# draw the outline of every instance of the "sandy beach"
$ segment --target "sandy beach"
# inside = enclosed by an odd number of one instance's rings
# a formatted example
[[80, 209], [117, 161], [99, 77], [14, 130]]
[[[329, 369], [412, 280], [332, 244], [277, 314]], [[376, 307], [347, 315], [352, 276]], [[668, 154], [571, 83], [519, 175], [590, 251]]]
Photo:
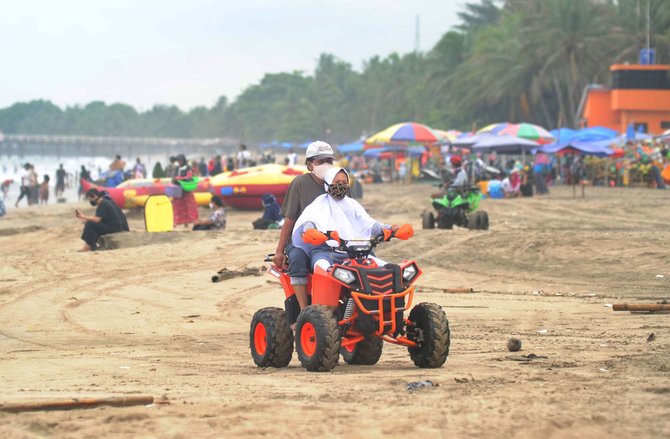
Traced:
[[[220, 233], [179, 230], [143, 245], [91, 253], [79, 253], [81, 225], [73, 216], [72, 207], [93, 211], [86, 203], [10, 210], [0, 221], [0, 404], [63, 397], [149, 394], [166, 403], [146, 406], [46, 412], [0, 413], [0, 438], [155, 437], [170, 438], [267, 437], [366, 437], [657, 438], [670, 436], [670, 314], [636, 314], [612, 311], [612, 303], [653, 303], [670, 298], [670, 213], [667, 190], [587, 188], [585, 199], [573, 198], [572, 188], [553, 188], [550, 196], [511, 200], [484, 200], [481, 207], [490, 213], [490, 231], [421, 230], [420, 212], [429, 207], [428, 197], [435, 187], [420, 185], [367, 185], [362, 203], [373, 217], [385, 222], [414, 224], [415, 238], [383, 244], [376, 253], [389, 262], [415, 258], [424, 272], [415, 301], [442, 304], [450, 322], [452, 342], [447, 364], [441, 369], [416, 369], [404, 348], [388, 345], [376, 366], [349, 366], [342, 361], [331, 373], [306, 373], [295, 356], [286, 369], [258, 369], [250, 357], [248, 332], [252, 314], [261, 307], [283, 305], [283, 292], [270, 275], [241, 277], [213, 284], [210, 277], [222, 268], [262, 267], [264, 255], [274, 252], [278, 231], [253, 231], [250, 224], [260, 212], [229, 211], [228, 228]], [[141, 210], [128, 213], [131, 230], [144, 230]], [[429, 379], [439, 386], [408, 392], [407, 383]], [[523, 340], [520, 353], [507, 352], [506, 341], [513, 336]], [[474, 288], [474, 293], [447, 293], [447, 288]], [[511, 356], [537, 354], [533, 361], [515, 361]]]

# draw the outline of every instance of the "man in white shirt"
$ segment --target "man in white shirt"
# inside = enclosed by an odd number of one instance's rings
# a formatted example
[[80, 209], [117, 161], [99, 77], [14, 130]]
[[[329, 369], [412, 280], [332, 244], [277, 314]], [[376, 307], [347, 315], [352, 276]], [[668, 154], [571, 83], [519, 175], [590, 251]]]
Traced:
[[297, 155], [294, 150], [290, 150], [292, 151], [288, 154], [288, 165], [291, 166], [295, 166], [297, 163]]
[[248, 166], [251, 161], [251, 153], [247, 149], [246, 145], [241, 144], [238, 152], [236, 156], [236, 169], [244, 168]]

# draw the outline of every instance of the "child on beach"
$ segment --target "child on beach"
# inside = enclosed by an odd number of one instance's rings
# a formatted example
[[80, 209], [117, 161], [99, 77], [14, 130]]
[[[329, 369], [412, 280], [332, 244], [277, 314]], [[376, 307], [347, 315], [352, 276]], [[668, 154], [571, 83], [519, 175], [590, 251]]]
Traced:
[[48, 203], [49, 193], [49, 184], [50, 178], [48, 175], [44, 175], [44, 179], [43, 181], [39, 186], [39, 202], [40, 206], [42, 204], [46, 205]]

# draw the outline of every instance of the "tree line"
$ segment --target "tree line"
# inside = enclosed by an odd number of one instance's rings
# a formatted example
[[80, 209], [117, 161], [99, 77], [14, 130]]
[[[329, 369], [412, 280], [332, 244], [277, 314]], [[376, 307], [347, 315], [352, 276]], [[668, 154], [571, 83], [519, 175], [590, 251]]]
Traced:
[[[505, 0], [482, 0], [465, 4], [459, 14], [459, 25], [447, 31], [431, 51], [374, 56], [364, 62], [360, 70], [330, 54], [321, 54], [313, 74], [297, 71], [265, 75], [259, 83], [248, 86], [233, 103], [223, 96], [211, 107], [198, 107], [186, 112], [175, 106], [157, 105], [145, 112], [139, 112], [131, 106], [119, 103], [109, 105], [100, 101], [62, 109], [46, 100], [17, 103], [0, 111], [0, 131], [5, 133], [122, 136], [199, 137], [230, 137], [251, 144], [273, 140], [300, 142], [313, 139], [324, 139], [335, 143], [350, 141], [400, 121], [416, 120], [437, 128], [467, 130], [497, 121], [525, 121], [553, 128], [559, 125], [573, 127], [577, 124], [576, 110], [584, 87], [592, 83], [609, 83], [609, 64], [617, 62], [636, 62], [639, 50], [646, 44], [646, 0]], [[670, 63], [670, 1], [650, 0], [651, 13], [651, 46], [657, 50], [657, 62]]]

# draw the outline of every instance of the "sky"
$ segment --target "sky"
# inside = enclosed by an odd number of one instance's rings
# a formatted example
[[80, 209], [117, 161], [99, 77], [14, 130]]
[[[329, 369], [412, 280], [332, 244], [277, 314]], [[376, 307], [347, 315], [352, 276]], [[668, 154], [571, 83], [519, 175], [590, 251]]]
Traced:
[[47, 99], [60, 106], [82, 105], [95, 100], [127, 103], [144, 112], [156, 104], [175, 104], [185, 111], [197, 106], [213, 106], [222, 94], [231, 101], [247, 87], [256, 83], [267, 73], [299, 71], [312, 75], [320, 53], [331, 53], [360, 70], [364, 61], [375, 55], [386, 56], [394, 52], [403, 54], [415, 50], [416, 19], [419, 15], [420, 51], [430, 50], [448, 30], [457, 24], [457, 14], [464, 2], [448, 0], [125, 0], [23, 0], [3, 2], [0, 20], [0, 108], [35, 99]]

